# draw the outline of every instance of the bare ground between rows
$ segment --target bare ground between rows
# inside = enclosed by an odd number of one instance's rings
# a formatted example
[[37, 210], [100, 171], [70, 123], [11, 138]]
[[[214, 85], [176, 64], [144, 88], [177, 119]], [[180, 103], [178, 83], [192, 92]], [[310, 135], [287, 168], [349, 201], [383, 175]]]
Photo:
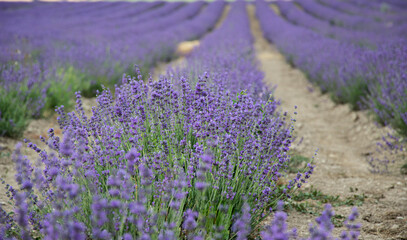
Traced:
[[[289, 112], [294, 112], [294, 106], [298, 106], [295, 126], [297, 135], [303, 138], [302, 144], [294, 145], [294, 150], [304, 156], [312, 157], [316, 149], [320, 149], [314, 163], [316, 167], [313, 175], [308, 183], [302, 188], [313, 186], [326, 194], [333, 195], [339, 195], [344, 198], [355, 194], [354, 190], [358, 189], [356, 194], [363, 194], [367, 197], [362, 206], [358, 207], [361, 216], [359, 220], [362, 224], [361, 239], [407, 239], [407, 177], [400, 174], [397, 167], [392, 168], [389, 175], [376, 175], [369, 172], [369, 166], [366, 160], [366, 155], [374, 154], [377, 141], [390, 130], [389, 129], [377, 126], [368, 116], [365, 112], [352, 112], [347, 105], [335, 105], [328, 96], [322, 94], [308, 82], [304, 74], [300, 71], [290, 66], [276, 48], [263, 37], [258, 21], [255, 16], [254, 5], [247, 8], [250, 16], [252, 32], [255, 39], [255, 50], [265, 76], [266, 84], [270, 86], [278, 85], [274, 94], [281, 102], [281, 108]], [[293, 210], [289, 212], [288, 221], [290, 227], [296, 227], [301, 236], [308, 232], [309, 223], [314, 223], [315, 215], [301, 214]], [[350, 213], [351, 206], [334, 207], [336, 213], [346, 216]], [[344, 228], [339, 228], [335, 230], [337, 237]]]

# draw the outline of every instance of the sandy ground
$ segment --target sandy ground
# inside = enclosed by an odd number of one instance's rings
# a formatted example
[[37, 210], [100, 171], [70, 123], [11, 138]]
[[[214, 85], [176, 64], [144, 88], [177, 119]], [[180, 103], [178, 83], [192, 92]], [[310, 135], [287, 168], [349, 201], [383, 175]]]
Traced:
[[[312, 157], [316, 149], [319, 149], [315, 162], [316, 168], [311, 180], [304, 187], [312, 186], [326, 194], [333, 195], [340, 195], [342, 199], [356, 194], [351, 189], [357, 189], [357, 194], [367, 196], [363, 204], [358, 208], [361, 215], [359, 219], [363, 226], [360, 239], [407, 239], [407, 176], [401, 175], [397, 164], [390, 170], [390, 174], [382, 175], [373, 174], [368, 171], [369, 166], [366, 160], [366, 155], [375, 154], [376, 144], [389, 129], [377, 127], [364, 112], [352, 112], [348, 105], [335, 105], [327, 95], [323, 95], [313, 86], [309, 83], [303, 73], [289, 65], [275, 47], [264, 39], [258, 22], [254, 15], [255, 10], [254, 6], [249, 6], [248, 10], [250, 15], [252, 31], [255, 38], [255, 49], [265, 75], [265, 81], [270, 86], [278, 85], [274, 95], [282, 101], [282, 109], [291, 113], [298, 111], [295, 125], [298, 136], [303, 137], [302, 143], [293, 148], [303, 156]], [[315, 216], [299, 213], [293, 210], [289, 212], [289, 225], [298, 229], [300, 233], [307, 232], [309, 223], [313, 222]], [[335, 212], [345, 216], [350, 212], [352, 206], [334, 207]], [[298, 110], [294, 110], [294, 106], [298, 106]], [[339, 233], [340, 229], [335, 232]]]

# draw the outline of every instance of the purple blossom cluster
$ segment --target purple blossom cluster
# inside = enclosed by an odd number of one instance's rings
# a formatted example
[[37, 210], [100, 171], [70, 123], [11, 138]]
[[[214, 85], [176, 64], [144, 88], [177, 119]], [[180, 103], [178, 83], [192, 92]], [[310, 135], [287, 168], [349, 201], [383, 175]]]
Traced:
[[382, 137], [376, 144], [376, 152], [375, 156], [367, 156], [366, 159], [370, 167], [370, 171], [375, 174], [388, 173], [389, 171], [388, 166], [396, 161], [394, 156], [404, 151], [404, 143], [400, 137], [390, 134], [386, 134], [388, 135]]
[[[283, 202], [279, 201], [277, 208], [277, 211], [274, 216], [274, 218], [270, 226], [267, 227], [266, 230], [261, 232], [261, 236], [263, 240], [281, 240], [298, 239], [297, 233], [296, 229], [288, 230], [288, 226], [286, 222], [287, 214], [283, 210]], [[325, 209], [322, 213], [316, 220], [316, 224], [310, 224], [309, 231], [309, 236], [306, 238], [300, 238], [306, 240], [329, 239], [335, 239], [332, 233], [334, 226], [332, 219], [335, 214], [330, 204], [325, 205]], [[361, 225], [356, 223], [356, 219], [359, 215], [356, 208], [353, 208], [351, 213], [345, 221], [346, 230], [341, 233], [340, 239], [347, 240], [355, 240], [359, 238]]]
[[[284, 14], [291, 19], [296, 18], [298, 23], [300, 18], [310, 23], [301, 22], [301, 26], [292, 24], [276, 14], [264, 1], [258, 1], [256, 11], [266, 38], [274, 43], [285, 55], [288, 61], [304, 71], [308, 76], [310, 80], [318, 84], [323, 92], [330, 92], [336, 101], [342, 103], [349, 102], [354, 109], [363, 108], [370, 108], [375, 112], [379, 121], [385, 124], [390, 124], [400, 133], [404, 135], [407, 133], [406, 104], [406, 88], [405, 59], [407, 55], [405, 39], [395, 36], [379, 43], [373, 48], [367, 48], [339, 38], [335, 39], [324, 36], [310, 29], [315, 24], [322, 26], [320, 30], [327, 29], [327, 33], [332, 32], [337, 35], [337, 30], [329, 29], [328, 25], [324, 24], [319, 20], [300, 12], [300, 9], [288, 9], [297, 7], [292, 3], [282, 3], [278, 5]], [[320, 5], [307, 0], [301, 1], [301, 5]], [[355, 34], [355, 39], [361, 39], [362, 35]], [[350, 31], [347, 38], [353, 38]], [[340, 32], [338, 36], [344, 36]], [[307, 28], [302, 27], [307, 24]], [[328, 8], [321, 5], [320, 7]]]

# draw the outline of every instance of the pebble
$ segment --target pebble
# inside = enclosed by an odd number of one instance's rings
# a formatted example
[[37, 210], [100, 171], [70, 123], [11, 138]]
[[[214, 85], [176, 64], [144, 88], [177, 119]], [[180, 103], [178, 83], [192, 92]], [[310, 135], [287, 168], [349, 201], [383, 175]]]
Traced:
[[329, 156], [331, 158], [336, 158], [338, 156], [333, 153], [330, 153]]
[[359, 118], [359, 116], [355, 113], [354, 112], [351, 114], [351, 118], [353, 122], [356, 122]]
[[391, 230], [397, 230], [399, 227], [399, 225], [395, 224], [393, 226], [392, 224]]

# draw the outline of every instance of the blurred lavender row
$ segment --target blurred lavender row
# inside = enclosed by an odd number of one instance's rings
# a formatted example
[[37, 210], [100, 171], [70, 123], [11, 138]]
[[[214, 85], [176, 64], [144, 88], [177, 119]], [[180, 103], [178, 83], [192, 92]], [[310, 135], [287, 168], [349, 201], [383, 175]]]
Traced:
[[[394, 37], [406, 37], [406, 31], [405, 31], [407, 24], [406, 22], [402, 22], [386, 21], [382, 19], [377, 19], [371, 18], [364, 16], [359, 15], [361, 14], [353, 15], [345, 12], [339, 11], [335, 8], [327, 7], [320, 3], [315, 0], [299, 0], [295, 2], [300, 5], [303, 10], [314, 16], [327, 21], [332, 25], [362, 31], [374, 33], [377, 35], [384, 34], [390, 34]], [[404, 10], [395, 15], [402, 19], [406, 19], [405, 15], [406, 13]]]
[[369, 47], [378, 43], [386, 41], [388, 39], [386, 35], [365, 31], [350, 29], [335, 25], [332, 24], [328, 21], [320, 19], [302, 10], [296, 6], [294, 2], [289, 2], [277, 1], [276, 4], [282, 15], [288, 21], [294, 24], [306, 27], [320, 33], [325, 36], [344, 41]]
[[[88, 71], [90, 75], [99, 75], [108, 79], [115, 76], [120, 76], [124, 70], [136, 63], [141, 66], [154, 64], [154, 61], [146, 56], [150, 51], [143, 49], [148, 45], [152, 45], [158, 49], [162, 48], [163, 43], [156, 40], [158, 30], [167, 29], [182, 23], [189, 18], [195, 17], [203, 6], [204, 2], [198, 2], [191, 4], [184, 4], [179, 8], [181, 4], [177, 3], [171, 4], [146, 3], [110, 3], [102, 2], [86, 5], [90, 5], [85, 9], [74, 6], [70, 8], [58, 3], [37, 7], [33, 6], [29, 9], [25, 9], [4, 15], [5, 22], [4, 27], [4, 46], [5, 58], [9, 57], [8, 61], [15, 60], [17, 54], [22, 57], [34, 57], [33, 61], [43, 65], [47, 68], [51, 68], [55, 60], [61, 65], [69, 64], [84, 71]], [[143, 22], [138, 22], [137, 17], [148, 13], [149, 8], [154, 10], [154, 6], [167, 10], [162, 16], [150, 15], [152, 21], [144, 18]], [[157, 50], [150, 55], [161, 53]], [[120, 64], [120, 71], [115, 69]], [[168, 8], [173, 4], [177, 7]], [[165, 59], [170, 56], [160, 56]], [[169, 39], [170, 44], [174, 43]]]
[[[357, 15], [372, 19], [378, 22], [385, 22], [387, 26], [391, 26], [394, 24], [398, 24], [407, 21], [407, 17], [402, 13], [406, 11], [396, 6], [393, 6], [389, 4], [384, 2], [380, 3], [377, 1], [367, 1], [368, 5], [363, 6], [357, 5], [358, 1], [355, 2], [335, 0], [330, 1], [328, 0], [319, 0], [320, 3], [327, 6], [352, 15]], [[373, 5], [377, 5], [376, 10], [368, 7]]]
[[376, 11], [381, 11], [385, 12], [390, 11], [390, 12], [397, 11], [398, 9], [402, 10], [406, 10], [405, 1], [403, 0], [372, 0], [374, 1], [368, 0], [346, 0], [346, 2], [350, 2], [355, 4], [361, 7], [366, 9], [370, 9]]
[[[340, 103], [350, 103], [354, 109], [369, 108], [374, 112], [379, 122], [392, 125], [400, 134], [407, 135], [407, 77], [406, 72], [407, 56], [406, 39], [396, 33], [383, 36], [370, 33], [365, 36], [371, 36], [381, 40], [365, 39], [374, 45], [360, 44], [364, 34], [358, 30], [351, 30], [338, 26], [330, 28], [322, 19], [317, 19], [308, 15], [291, 3], [278, 3], [281, 13], [292, 23], [275, 13], [268, 4], [262, 1], [257, 1], [257, 14], [265, 37], [279, 48], [290, 62], [305, 72], [310, 80], [318, 84], [323, 92], [330, 92], [334, 100]], [[354, 21], [363, 26], [364, 22], [358, 22], [357, 17], [340, 13], [341, 19], [348, 18], [350, 23]], [[311, 0], [298, 1], [302, 6], [311, 5]], [[373, 27], [376, 23], [371, 19], [363, 18], [363, 21], [370, 21]], [[324, 35], [333, 34], [340, 37], [332, 38]], [[313, 8], [314, 13], [324, 6], [320, 5], [319, 8]], [[335, 17], [340, 15], [332, 13], [329, 17]], [[376, 31], [383, 29], [378, 24]], [[399, 28], [395, 28], [395, 33], [399, 32]], [[319, 4], [312, 2], [312, 7]], [[354, 32], [354, 41], [351, 39]], [[292, 24], [297, 23], [301, 25]]]

